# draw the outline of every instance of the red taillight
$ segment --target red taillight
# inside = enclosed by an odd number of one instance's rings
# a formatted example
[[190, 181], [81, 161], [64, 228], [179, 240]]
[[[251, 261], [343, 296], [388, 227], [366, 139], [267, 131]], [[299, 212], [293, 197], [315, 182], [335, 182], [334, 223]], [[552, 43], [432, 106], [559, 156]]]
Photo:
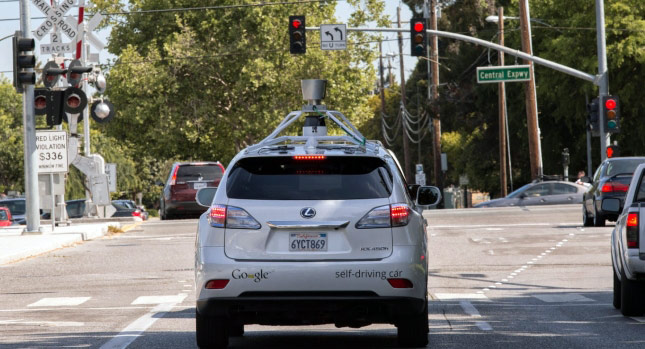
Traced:
[[629, 213], [627, 218], [626, 227], [626, 237], [628, 248], [638, 248], [639, 223], [639, 213], [635, 212], [633, 213]]
[[297, 155], [292, 157], [295, 160], [322, 160], [326, 159], [326, 156], [324, 155]]
[[141, 211], [137, 209], [138, 210], [136, 210], [132, 212], [132, 216], [141, 217]]
[[413, 288], [413, 285], [411, 281], [407, 279], [403, 278], [389, 278], [387, 280], [392, 287], [395, 288]]
[[609, 182], [604, 185], [603, 186], [601, 190], [603, 193], [616, 192], [627, 192], [629, 188], [629, 185], [621, 183], [615, 182]]
[[404, 204], [395, 204], [391, 205], [390, 212], [391, 224], [394, 228], [394, 226], [402, 226], [407, 225], [409, 217], [409, 207]]
[[177, 172], [178, 172], [179, 166], [176, 166], [174, 170], [169, 184], [171, 185], [175, 185], [176, 184]]
[[226, 206], [224, 205], [215, 205], [211, 207], [209, 215], [210, 219], [211, 226], [218, 227], [224, 227], [225, 225], [227, 213], [226, 212]]
[[205, 288], [208, 289], [222, 289], [226, 287], [230, 280], [226, 279], [214, 279], [216, 280], [211, 280], [206, 283]]

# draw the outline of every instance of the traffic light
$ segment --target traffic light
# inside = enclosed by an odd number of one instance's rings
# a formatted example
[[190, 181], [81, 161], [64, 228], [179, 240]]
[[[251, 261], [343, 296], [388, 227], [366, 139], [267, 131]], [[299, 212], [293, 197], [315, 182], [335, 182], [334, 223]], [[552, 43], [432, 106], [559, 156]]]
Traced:
[[80, 83], [82, 78], [82, 74], [85, 73], [91, 72], [93, 68], [89, 66], [82, 66], [81, 60], [73, 60], [68, 67], [68, 71], [67, 78], [69, 85], [76, 87]]
[[608, 145], [606, 149], [606, 157], [609, 158], [619, 157], [620, 155], [620, 150], [618, 145]]
[[26, 84], [34, 85], [36, 80], [35, 73], [31, 71], [26, 70], [35, 68], [35, 56], [32, 54], [28, 54], [28, 52], [33, 51], [35, 47], [35, 42], [33, 38], [23, 38], [20, 31], [16, 31], [13, 37], [13, 83], [15, 88], [18, 93], [24, 92], [23, 85]]
[[427, 46], [428, 42], [426, 28], [426, 20], [423, 18], [413, 18], [410, 22], [411, 48], [411, 56], [427, 56]]
[[53, 61], [49, 61], [43, 69], [42, 75], [42, 79], [45, 87], [50, 88], [54, 87], [58, 82], [61, 75], [66, 73], [67, 71], [66, 69], [62, 69], [57, 63]]
[[290, 48], [290, 54], [302, 54], [306, 53], [306, 39], [305, 20], [305, 16], [289, 16], [289, 26]]
[[592, 132], [597, 133], [599, 132], [599, 98], [594, 98], [591, 102], [587, 104], [588, 120], [588, 126]]
[[619, 131], [620, 106], [618, 97], [612, 96], [605, 96], [602, 98], [603, 102], [602, 106], [603, 113], [605, 120], [605, 132], [612, 133], [618, 133]]

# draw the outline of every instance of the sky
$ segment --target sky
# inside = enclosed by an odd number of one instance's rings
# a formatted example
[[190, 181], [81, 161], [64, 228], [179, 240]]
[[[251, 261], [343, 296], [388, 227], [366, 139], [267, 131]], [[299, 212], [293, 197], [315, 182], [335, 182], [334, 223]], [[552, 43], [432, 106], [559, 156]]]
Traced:
[[[0, 0], [0, 39], [10, 36], [19, 28], [19, 0]], [[0, 73], [12, 80], [13, 57], [12, 48], [12, 41], [10, 37], [0, 41]], [[401, 6], [401, 16], [402, 22], [406, 22], [411, 18], [411, 13], [406, 5], [396, 0], [385, 0], [386, 6], [386, 14], [392, 22], [396, 23], [397, 6]], [[396, 54], [390, 60], [392, 67], [392, 73], [398, 78], [399, 74], [398, 41], [383, 41], [383, 55]], [[406, 78], [411, 73], [416, 64], [417, 58], [406, 55], [410, 49], [404, 33], [403, 47]], [[351, 11], [351, 7], [343, 0], [338, 1], [336, 13], [339, 23], [328, 23], [333, 24], [344, 23]], [[43, 20], [43, 13], [33, 5], [31, 0], [28, 0], [30, 6], [31, 30], [35, 29]], [[50, 44], [49, 34], [40, 41], [36, 40], [36, 56], [38, 61], [43, 62], [49, 59], [49, 55], [40, 55], [40, 44]], [[105, 50], [98, 52], [93, 46], [90, 52], [99, 54], [100, 63], [107, 63], [108, 59], [115, 58]], [[107, 44], [109, 38], [110, 30], [107, 28], [94, 34]], [[396, 39], [396, 33], [383, 33], [384, 39]], [[78, 16], [78, 8], [73, 8], [66, 15]], [[70, 40], [63, 35], [63, 44]], [[387, 67], [387, 58], [383, 63]], [[406, 27], [408, 23], [404, 23], [402, 27]], [[72, 53], [65, 56], [71, 58]], [[378, 61], [373, 64], [378, 65]]]

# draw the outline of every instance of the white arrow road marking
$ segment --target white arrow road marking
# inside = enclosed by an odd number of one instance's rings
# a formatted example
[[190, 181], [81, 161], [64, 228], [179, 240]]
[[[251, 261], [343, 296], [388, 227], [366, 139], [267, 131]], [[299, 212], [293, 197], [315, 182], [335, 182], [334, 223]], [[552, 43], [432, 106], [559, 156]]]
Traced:
[[130, 324], [117, 335], [109, 341], [100, 347], [100, 349], [125, 349], [136, 339], [160, 318], [164, 316], [166, 312], [170, 311], [174, 308], [176, 304], [181, 303], [186, 298], [187, 294], [182, 293], [175, 296], [164, 296], [167, 297], [174, 297], [174, 302], [164, 303], [158, 305], [149, 312], [139, 318]]
[[28, 305], [27, 307], [42, 307], [63, 306], [74, 306], [82, 304], [90, 299], [92, 297], [54, 297], [52, 298], [43, 298], [36, 302]]

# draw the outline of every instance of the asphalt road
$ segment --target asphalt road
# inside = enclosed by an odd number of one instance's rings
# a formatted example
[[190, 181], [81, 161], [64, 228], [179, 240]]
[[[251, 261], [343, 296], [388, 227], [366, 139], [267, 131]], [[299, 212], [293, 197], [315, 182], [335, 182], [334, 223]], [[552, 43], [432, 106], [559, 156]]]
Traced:
[[[430, 303], [430, 347], [445, 348], [592, 348], [645, 347], [645, 318], [625, 318], [611, 306], [611, 274], [609, 240], [612, 224], [602, 228], [583, 228], [580, 223], [580, 206], [570, 206], [492, 209], [446, 210], [425, 211], [429, 223]], [[195, 220], [147, 221], [137, 230], [110, 236], [0, 267], [0, 348], [84, 347], [101, 348], [194, 348], [194, 303], [193, 264]], [[231, 339], [231, 348], [333, 348], [396, 348], [396, 331], [393, 326], [375, 325], [359, 329], [336, 329], [333, 325], [304, 327], [275, 327], [248, 325], [244, 337]]]

